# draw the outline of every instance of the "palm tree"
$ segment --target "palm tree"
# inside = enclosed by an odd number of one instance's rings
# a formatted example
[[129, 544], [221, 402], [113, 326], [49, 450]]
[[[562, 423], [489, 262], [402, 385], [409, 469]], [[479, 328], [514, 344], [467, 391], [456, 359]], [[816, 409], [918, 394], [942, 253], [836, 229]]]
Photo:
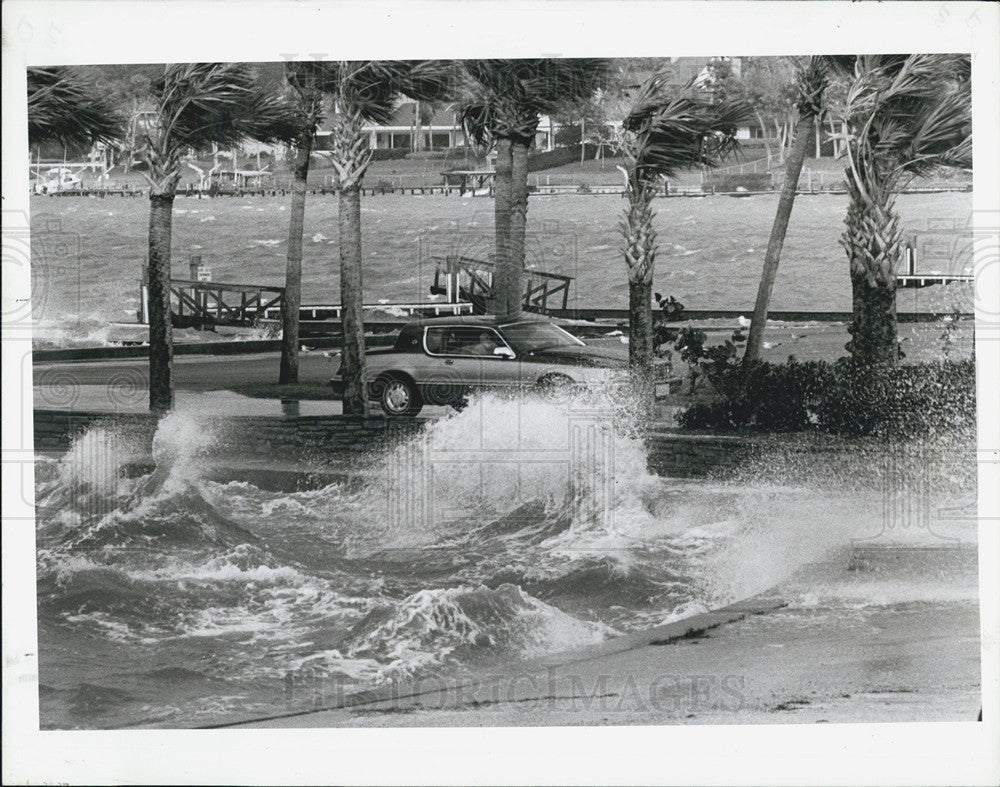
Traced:
[[471, 137], [481, 144], [489, 140], [496, 144], [497, 161], [494, 179], [496, 259], [493, 285], [495, 313], [516, 317], [522, 311], [526, 221], [528, 202], [528, 152], [533, 142], [541, 116], [563, 110], [589, 98], [605, 83], [610, 64], [606, 59], [558, 59], [472, 60], [464, 62], [469, 94], [461, 108], [463, 124]]
[[88, 145], [98, 141], [114, 142], [123, 134], [124, 121], [117, 109], [107, 100], [106, 95], [77, 68], [55, 66], [57, 67], [27, 68], [28, 126], [30, 143], [35, 144], [55, 140], [67, 146]]
[[763, 269], [743, 360], [744, 368], [758, 358], [763, 344], [763, 333], [767, 318], [769, 302], [795, 198], [799, 178], [808, 147], [813, 139], [815, 126], [822, 110], [822, 100], [827, 82], [826, 68], [822, 58], [813, 55], [799, 71], [797, 81], [797, 105], [798, 117], [794, 130], [794, 142], [786, 166], [786, 173], [769, 241], [765, 255]]
[[849, 203], [841, 244], [849, 257], [853, 299], [852, 339], [847, 345], [857, 369], [896, 366], [900, 357], [897, 336], [895, 275], [901, 252], [899, 221], [893, 202], [903, 177], [925, 175], [940, 167], [972, 169], [970, 62], [969, 55], [927, 54], [906, 56], [857, 56], [844, 112], [849, 134], [846, 149], [848, 164], [846, 175]]
[[627, 206], [619, 226], [623, 241], [622, 250], [628, 270], [630, 327], [629, 342], [630, 367], [635, 381], [643, 385], [648, 383], [653, 361], [652, 282], [657, 245], [652, 200], [657, 181], [662, 177], [673, 177], [679, 169], [695, 165], [716, 166], [720, 158], [736, 150], [736, 130], [753, 114], [748, 104], [740, 98], [717, 98], [709, 91], [699, 88], [694, 79], [677, 92], [670, 91], [666, 72], [658, 72], [649, 77], [639, 89], [632, 107], [624, 121], [621, 145], [625, 165]]
[[150, 87], [156, 112], [155, 120], [137, 133], [138, 155], [147, 168], [142, 173], [150, 185], [149, 258], [148, 300], [149, 304], [150, 409], [156, 411], [168, 410], [173, 404], [172, 367], [173, 354], [169, 287], [173, 204], [184, 158], [190, 149], [200, 150], [214, 143], [224, 146], [233, 146], [247, 139], [270, 141], [292, 139], [302, 126], [296, 115], [295, 108], [258, 83], [248, 64], [230, 63], [170, 64]]
[[293, 168], [292, 197], [290, 213], [285, 288], [282, 304], [282, 342], [278, 384], [292, 384], [298, 382], [299, 313], [301, 301], [301, 276], [304, 223], [307, 182], [316, 131], [323, 116], [323, 64], [312, 61], [286, 63], [285, 76], [292, 89], [303, 124], [295, 141], [295, 158]]
[[364, 351], [360, 189], [362, 180], [372, 156], [364, 126], [366, 121], [385, 123], [391, 116], [399, 97], [406, 96], [412, 99], [434, 101], [447, 97], [454, 86], [454, 66], [450, 61], [324, 61], [324, 83], [333, 100], [329, 157], [335, 171], [339, 203], [338, 209], [340, 264], [341, 310], [343, 341], [341, 374], [344, 381], [343, 414], [364, 414], [367, 409]]

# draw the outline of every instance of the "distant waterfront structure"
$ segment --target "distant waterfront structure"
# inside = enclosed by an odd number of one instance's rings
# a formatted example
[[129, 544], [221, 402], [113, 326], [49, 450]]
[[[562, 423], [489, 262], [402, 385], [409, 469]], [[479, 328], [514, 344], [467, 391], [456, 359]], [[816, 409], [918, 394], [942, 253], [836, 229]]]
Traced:
[[[366, 124], [363, 129], [369, 134], [369, 147], [373, 150], [391, 150], [411, 152], [423, 151], [427, 152], [453, 150], [465, 147], [469, 144], [456, 112], [451, 106], [436, 108], [421, 117], [420, 105], [411, 101], [403, 101], [398, 105], [389, 121], [384, 124]], [[548, 116], [543, 116], [539, 124], [535, 140], [536, 149], [543, 151], [552, 150], [555, 145], [555, 135], [559, 127]], [[317, 149], [322, 150], [327, 145], [326, 140], [330, 135], [330, 131], [321, 129], [317, 134]], [[418, 117], [424, 122], [417, 122]]]

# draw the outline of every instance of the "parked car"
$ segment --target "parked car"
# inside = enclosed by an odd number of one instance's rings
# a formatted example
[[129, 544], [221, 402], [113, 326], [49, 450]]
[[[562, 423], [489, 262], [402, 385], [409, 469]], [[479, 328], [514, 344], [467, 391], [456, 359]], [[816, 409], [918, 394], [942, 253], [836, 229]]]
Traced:
[[[405, 325], [392, 348], [371, 349], [366, 352], [369, 399], [378, 402], [388, 416], [414, 416], [427, 404], [459, 406], [470, 391], [485, 389], [535, 388], [544, 389], [624, 380], [627, 374], [628, 348], [620, 342], [607, 346], [588, 345], [546, 318], [526, 315], [511, 321], [493, 316], [460, 316], [422, 320]], [[339, 368], [331, 382], [336, 391], [343, 385]]]

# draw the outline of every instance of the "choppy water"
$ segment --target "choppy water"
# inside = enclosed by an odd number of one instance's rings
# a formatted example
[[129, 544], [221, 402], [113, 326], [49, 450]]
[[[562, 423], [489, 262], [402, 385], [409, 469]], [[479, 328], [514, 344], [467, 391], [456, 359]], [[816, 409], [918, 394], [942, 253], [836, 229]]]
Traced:
[[[129, 480], [110, 457], [127, 455], [130, 437], [111, 429], [91, 429], [64, 458], [39, 462], [36, 475], [40, 680], [42, 727], [188, 726], [290, 711], [355, 690], [441, 671], [450, 674], [577, 647], [751, 596], [797, 576], [790, 601], [819, 607], [963, 599], [975, 601], [975, 584], [936, 574], [880, 579], [839, 570], [810, 578], [808, 566], [848, 552], [853, 538], [882, 542], [884, 493], [865, 467], [803, 471], [794, 483], [668, 479], [649, 475], [643, 445], [589, 404], [525, 401], [515, 410], [508, 401], [485, 396], [464, 411], [430, 424], [425, 434], [372, 459], [370, 481], [295, 493], [269, 492], [247, 483], [205, 481], [211, 432], [187, 415], [173, 414], [161, 422], [154, 441], [156, 472]], [[959, 461], [950, 474], [936, 472], [935, 510], [966, 512], [890, 538], [940, 547], [942, 538], [974, 543], [968, 465]]]
[[[107, 321], [135, 320], [141, 266], [147, 252], [148, 200], [141, 198], [31, 198], [33, 317], [41, 322], [35, 337], [62, 343], [100, 343], [107, 339]], [[657, 200], [655, 225], [660, 245], [653, 289], [676, 296], [690, 309], [752, 310], [778, 196], [757, 195], [743, 199], [718, 196]], [[362, 222], [366, 301], [426, 301], [435, 269], [431, 257], [455, 254], [486, 260], [493, 249], [493, 201], [485, 198], [384, 195], [363, 199]], [[623, 205], [620, 196], [532, 196], [526, 250], [528, 266], [575, 277], [570, 304], [581, 307], [627, 308], [627, 281], [617, 228]], [[212, 269], [214, 281], [282, 285], [284, 277], [288, 224], [287, 197], [177, 199], [173, 225], [174, 276], [187, 276], [189, 256], [196, 254]], [[844, 195], [802, 195], [796, 200], [770, 307], [777, 310], [850, 310], [851, 294], [846, 257], [838, 242], [847, 205]], [[304, 303], [339, 303], [339, 276], [336, 196], [315, 196], [307, 202], [302, 269]], [[971, 193], [901, 194], [896, 202], [904, 230], [966, 226], [971, 209]], [[949, 312], [956, 303], [968, 310], [973, 295], [956, 284], [901, 295], [900, 309]]]

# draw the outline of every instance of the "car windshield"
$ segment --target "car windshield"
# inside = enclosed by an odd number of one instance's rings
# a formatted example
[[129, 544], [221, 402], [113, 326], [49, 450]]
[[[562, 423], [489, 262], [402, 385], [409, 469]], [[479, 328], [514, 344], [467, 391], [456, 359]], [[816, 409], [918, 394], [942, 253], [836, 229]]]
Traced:
[[552, 324], [543, 322], [525, 322], [502, 326], [502, 332], [504, 336], [515, 350], [520, 353], [526, 353], [554, 347], [575, 346], [581, 346], [585, 344], [560, 328]]

